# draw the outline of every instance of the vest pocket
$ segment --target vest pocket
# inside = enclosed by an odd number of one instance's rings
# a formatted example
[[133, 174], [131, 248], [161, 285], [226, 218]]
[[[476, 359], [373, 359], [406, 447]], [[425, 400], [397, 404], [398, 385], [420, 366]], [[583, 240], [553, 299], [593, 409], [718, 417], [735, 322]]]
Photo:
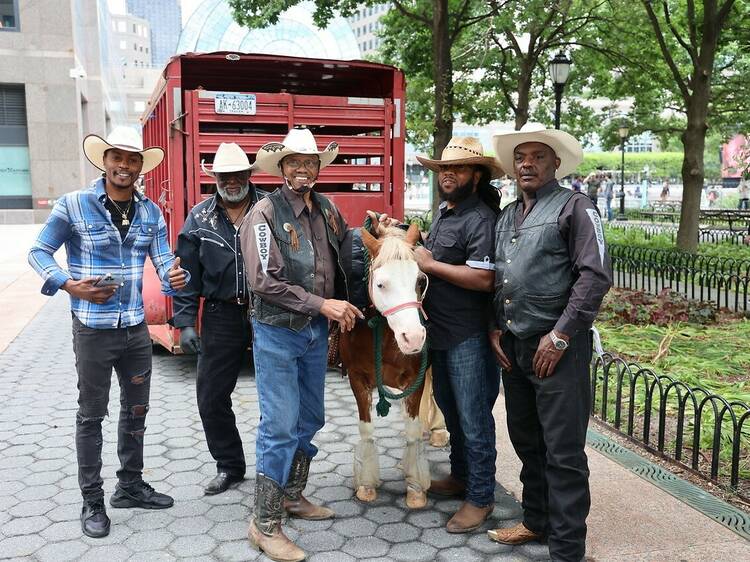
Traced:
[[525, 298], [527, 302], [527, 308], [530, 317], [537, 321], [548, 322], [556, 322], [561, 315], [567, 303], [567, 294], [551, 295], [533, 295], [527, 294]]

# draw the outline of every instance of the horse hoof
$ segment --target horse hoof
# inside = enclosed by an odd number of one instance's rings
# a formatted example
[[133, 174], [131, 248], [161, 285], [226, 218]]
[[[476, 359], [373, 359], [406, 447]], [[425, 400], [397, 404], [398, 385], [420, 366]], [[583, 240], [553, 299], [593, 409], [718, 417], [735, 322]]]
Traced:
[[406, 505], [410, 509], [421, 509], [425, 507], [427, 502], [427, 494], [423, 491], [419, 491], [415, 490], [410, 487], [407, 487]]
[[446, 430], [442, 430], [434, 430], [431, 432], [429, 442], [431, 446], [438, 448], [442, 448], [447, 446], [449, 442], [449, 434]]
[[377, 492], [375, 488], [370, 486], [359, 486], [356, 492], [356, 496], [360, 501], [368, 503], [373, 502], [377, 497]]

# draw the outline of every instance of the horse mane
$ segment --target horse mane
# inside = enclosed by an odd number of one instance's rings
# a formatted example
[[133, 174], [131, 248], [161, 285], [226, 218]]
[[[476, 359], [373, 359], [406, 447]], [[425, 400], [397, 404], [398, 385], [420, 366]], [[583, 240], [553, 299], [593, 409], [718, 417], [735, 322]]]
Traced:
[[414, 251], [412, 247], [406, 240], [406, 232], [398, 227], [389, 227], [379, 239], [381, 243], [378, 253], [372, 261], [372, 267], [375, 269], [381, 266], [386, 262], [397, 260], [405, 260], [414, 261]]

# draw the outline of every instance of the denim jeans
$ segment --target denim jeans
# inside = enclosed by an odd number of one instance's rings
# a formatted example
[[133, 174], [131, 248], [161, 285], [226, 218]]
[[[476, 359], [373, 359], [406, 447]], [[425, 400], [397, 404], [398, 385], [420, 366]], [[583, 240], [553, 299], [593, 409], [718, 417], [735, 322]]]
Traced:
[[589, 330], [573, 333], [568, 346], [551, 376], [541, 379], [533, 374], [533, 358], [539, 343], [540, 335], [521, 339], [508, 332], [503, 335], [502, 346], [512, 366], [511, 370], [503, 372], [508, 429], [511, 442], [522, 463], [520, 478], [523, 485], [522, 500], [525, 526], [532, 531], [547, 534], [551, 559], [556, 561], [579, 562], [585, 556], [586, 520], [590, 507], [589, 472], [585, 450], [586, 431], [591, 407], [589, 368], [592, 352], [592, 344]]
[[235, 389], [239, 373], [242, 367], [246, 349], [250, 342], [250, 327], [247, 318], [247, 306], [208, 300], [204, 304], [201, 319], [201, 353], [198, 357], [196, 387], [197, 403], [209, 450], [217, 465], [217, 472], [226, 472], [239, 477], [244, 476], [246, 468], [243, 446], [232, 407], [232, 394]]
[[142, 479], [145, 420], [148, 409], [152, 363], [152, 344], [146, 323], [124, 328], [102, 329], [88, 328], [73, 315], [72, 325], [73, 341], [78, 376], [79, 406], [76, 418], [76, 443], [79, 485], [84, 499], [88, 501], [103, 498], [103, 481], [101, 476], [102, 422], [108, 411], [109, 394], [113, 367], [117, 374], [120, 387], [120, 406], [117, 451], [121, 466], [117, 473], [120, 484], [126, 487]]
[[450, 455], [451, 473], [453, 477], [466, 483], [466, 500], [480, 508], [494, 504], [496, 450], [495, 425], [492, 410], [499, 392], [500, 374], [486, 334], [483, 333], [469, 338], [449, 350], [431, 350], [433, 385], [435, 399], [445, 418], [447, 428], [450, 433], [451, 451]]
[[253, 318], [253, 351], [256, 382], [259, 400], [260, 418], [256, 440], [256, 472], [272, 479], [282, 487], [286, 486], [294, 454], [298, 448], [309, 458], [315, 457], [318, 450], [311, 442], [316, 433], [324, 426], [324, 386], [327, 367], [328, 321], [323, 315], [313, 318], [309, 324], [299, 332], [287, 328], [274, 326], [260, 322]]

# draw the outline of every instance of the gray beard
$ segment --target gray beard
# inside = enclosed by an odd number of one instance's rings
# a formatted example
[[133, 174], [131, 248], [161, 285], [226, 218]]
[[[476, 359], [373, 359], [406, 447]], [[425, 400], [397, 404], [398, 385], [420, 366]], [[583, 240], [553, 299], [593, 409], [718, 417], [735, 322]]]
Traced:
[[246, 198], [249, 193], [250, 188], [248, 183], [235, 195], [229, 194], [226, 190], [222, 188], [217, 185], [217, 190], [222, 200], [226, 201], [230, 203], [238, 203], [242, 201]]

